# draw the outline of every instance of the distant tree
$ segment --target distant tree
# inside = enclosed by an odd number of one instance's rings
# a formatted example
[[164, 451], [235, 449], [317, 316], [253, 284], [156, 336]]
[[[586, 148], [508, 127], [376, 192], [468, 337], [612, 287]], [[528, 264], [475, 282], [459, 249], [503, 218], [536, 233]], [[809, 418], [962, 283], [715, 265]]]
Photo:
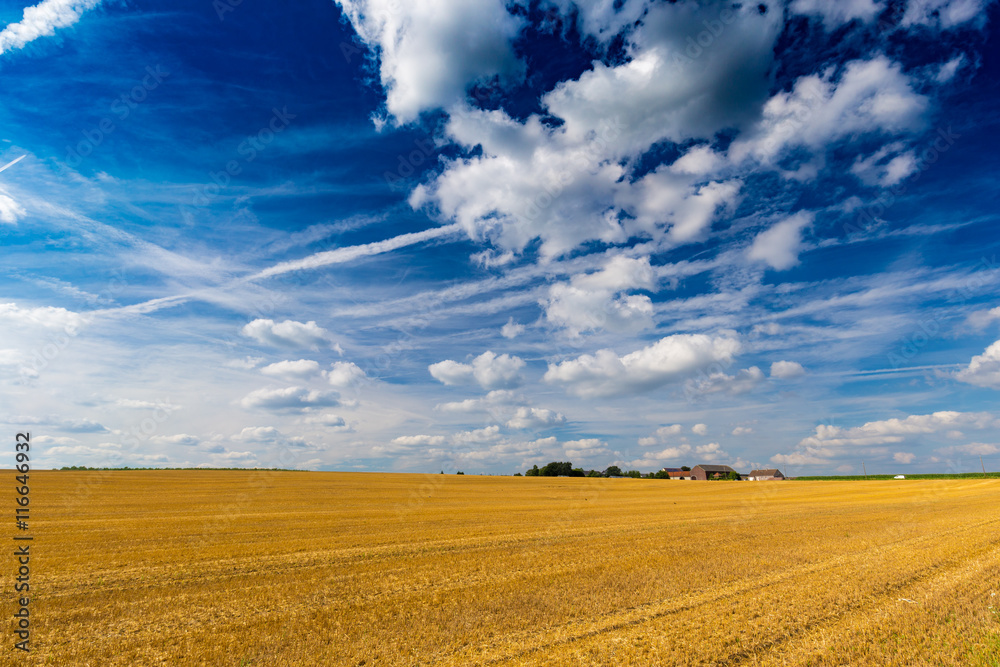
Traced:
[[540, 476], [570, 476], [572, 469], [572, 462], [550, 462], [541, 469], [539, 473]]
[[691, 469], [690, 467], [686, 466], [681, 466], [681, 470], [684, 471], [690, 471]]
[[734, 481], [738, 481], [742, 478], [738, 472], [733, 471], [728, 473], [727, 472], [726, 479]]
[[586, 472], [581, 468], [575, 468], [570, 471], [570, 477], [584, 477]]
[[537, 465], [533, 465], [532, 469], [526, 471], [525, 475], [528, 476], [538, 476], [540, 475], [540, 471]]
[[654, 477], [658, 479], [669, 479], [669, 474], [668, 472], [664, 470], [660, 470], [660, 471], [655, 472]]
[[521, 476], [523, 475], [519, 472], [518, 472], [513, 475], [514, 476]]
[[456, 475], [464, 475], [466, 474], [462, 471], [458, 471], [457, 470]]
[[588, 471], [586, 476], [589, 477], [601, 477], [603, 476], [599, 471], [593, 470], [589, 470], [591, 471]]
[[625, 474], [626, 477], [635, 478], [641, 478], [641, 472], [637, 470], [631, 470], [626, 473]]
[[622, 476], [622, 471], [618, 466], [612, 465], [607, 468], [604, 472], [604, 476], [607, 477], [618, 476]]

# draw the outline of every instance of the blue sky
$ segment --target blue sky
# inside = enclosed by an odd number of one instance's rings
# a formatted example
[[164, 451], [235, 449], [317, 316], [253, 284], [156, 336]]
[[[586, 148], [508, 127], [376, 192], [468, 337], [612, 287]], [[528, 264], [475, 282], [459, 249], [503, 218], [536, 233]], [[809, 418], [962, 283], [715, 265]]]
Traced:
[[612, 464], [644, 471], [701, 463], [780, 468], [787, 474], [880, 472], [949, 472], [1000, 467], [1000, 311], [997, 254], [998, 90], [997, 5], [987, 0], [798, 0], [756, 3], [571, 0], [311, 0], [288, 7], [275, 2], [46, 0], [38, 4], [7, 3], [0, 13], [0, 238], [4, 253], [0, 294], [0, 425], [34, 433], [39, 466], [273, 466], [328, 470], [512, 472], [557, 459], [600, 470]]

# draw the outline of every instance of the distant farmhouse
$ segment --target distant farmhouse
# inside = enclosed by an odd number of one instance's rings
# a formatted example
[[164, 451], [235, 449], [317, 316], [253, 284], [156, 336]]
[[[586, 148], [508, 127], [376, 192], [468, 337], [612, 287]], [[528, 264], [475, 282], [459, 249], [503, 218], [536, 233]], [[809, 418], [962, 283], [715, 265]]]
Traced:
[[697, 465], [690, 470], [691, 479], [705, 481], [712, 479], [719, 479], [727, 477], [731, 473], [739, 474], [731, 467], [724, 465]]
[[761, 470], [752, 470], [746, 479], [750, 481], [761, 481], [784, 480], [785, 478], [783, 474], [777, 469], [763, 469]]
[[693, 479], [691, 471], [686, 471], [680, 468], [662, 468], [660, 472], [666, 473], [668, 479], [675, 480], [688, 480]]

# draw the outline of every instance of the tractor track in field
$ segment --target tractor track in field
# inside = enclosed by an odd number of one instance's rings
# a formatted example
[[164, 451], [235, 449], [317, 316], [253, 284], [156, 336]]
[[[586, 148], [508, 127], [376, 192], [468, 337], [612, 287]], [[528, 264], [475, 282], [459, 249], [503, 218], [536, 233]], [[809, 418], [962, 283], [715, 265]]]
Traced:
[[808, 635], [818, 633], [833, 626], [844, 623], [847, 617], [859, 610], [885, 606], [887, 596], [899, 595], [901, 591], [919, 584], [923, 587], [951, 576], [965, 566], [978, 566], [979, 571], [986, 567], [983, 558], [1000, 553], [1000, 538], [972, 554], [950, 559], [925, 567], [906, 579], [872, 591], [861, 601], [848, 605], [834, 614], [796, 628], [788, 635], [778, 639], [758, 646], [751, 650], [742, 651], [732, 654], [725, 660], [719, 662], [719, 666], [744, 665], [749, 661], [777, 648], [784, 648], [783, 654], [787, 655], [787, 645], [802, 639]]
[[[560, 634], [561, 630], [588, 623], [584, 621], [548, 627], [543, 630], [503, 636], [497, 639], [507, 645], [528, 646], [493, 657], [470, 655], [468, 648], [438, 658], [434, 664], [471, 664], [494, 665], [518, 659], [553, 648], [639, 625], [664, 617], [693, 610], [715, 602], [734, 598], [756, 589], [806, 576], [812, 576], [855, 561], [871, 557], [871, 551], [844, 554], [815, 563], [798, 566], [750, 582], [742, 580], [721, 591], [714, 591], [686, 598], [672, 599], [649, 603], [614, 615], [588, 622], [591, 627], [554, 639], [544, 640], [542, 637]], [[985, 521], [937, 533], [895, 541], [877, 550], [879, 556], [904, 548], [939, 540], [944, 537], [981, 530], [985, 527], [1000, 525], [1000, 518]], [[909, 579], [893, 589], [898, 589], [913, 582]], [[996, 549], [995, 543], [991, 542], [986, 551]], [[737, 662], [718, 662], [717, 664], [741, 664]], [[938, 569], [937, 564], [924, 569], [933, 570]], [[483, 648], [474, 648], [474, 652], [481, 653]]]

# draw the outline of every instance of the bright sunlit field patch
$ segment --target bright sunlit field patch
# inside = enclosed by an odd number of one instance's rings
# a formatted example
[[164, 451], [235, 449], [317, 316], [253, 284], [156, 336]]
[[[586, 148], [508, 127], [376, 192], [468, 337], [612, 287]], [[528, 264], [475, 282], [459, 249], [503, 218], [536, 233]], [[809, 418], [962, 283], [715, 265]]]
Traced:
[[[32, 472], [32, 650], [27, 659], [15, 655], [9, 620], [2, 664], [107, 665], [564, 665], [994, 665], [1000, 657], [1000, 480], [768, 483], [245, 471]], [[2, 611], [11, 619], [13, 566], [10, 558], [4, 568]]]

